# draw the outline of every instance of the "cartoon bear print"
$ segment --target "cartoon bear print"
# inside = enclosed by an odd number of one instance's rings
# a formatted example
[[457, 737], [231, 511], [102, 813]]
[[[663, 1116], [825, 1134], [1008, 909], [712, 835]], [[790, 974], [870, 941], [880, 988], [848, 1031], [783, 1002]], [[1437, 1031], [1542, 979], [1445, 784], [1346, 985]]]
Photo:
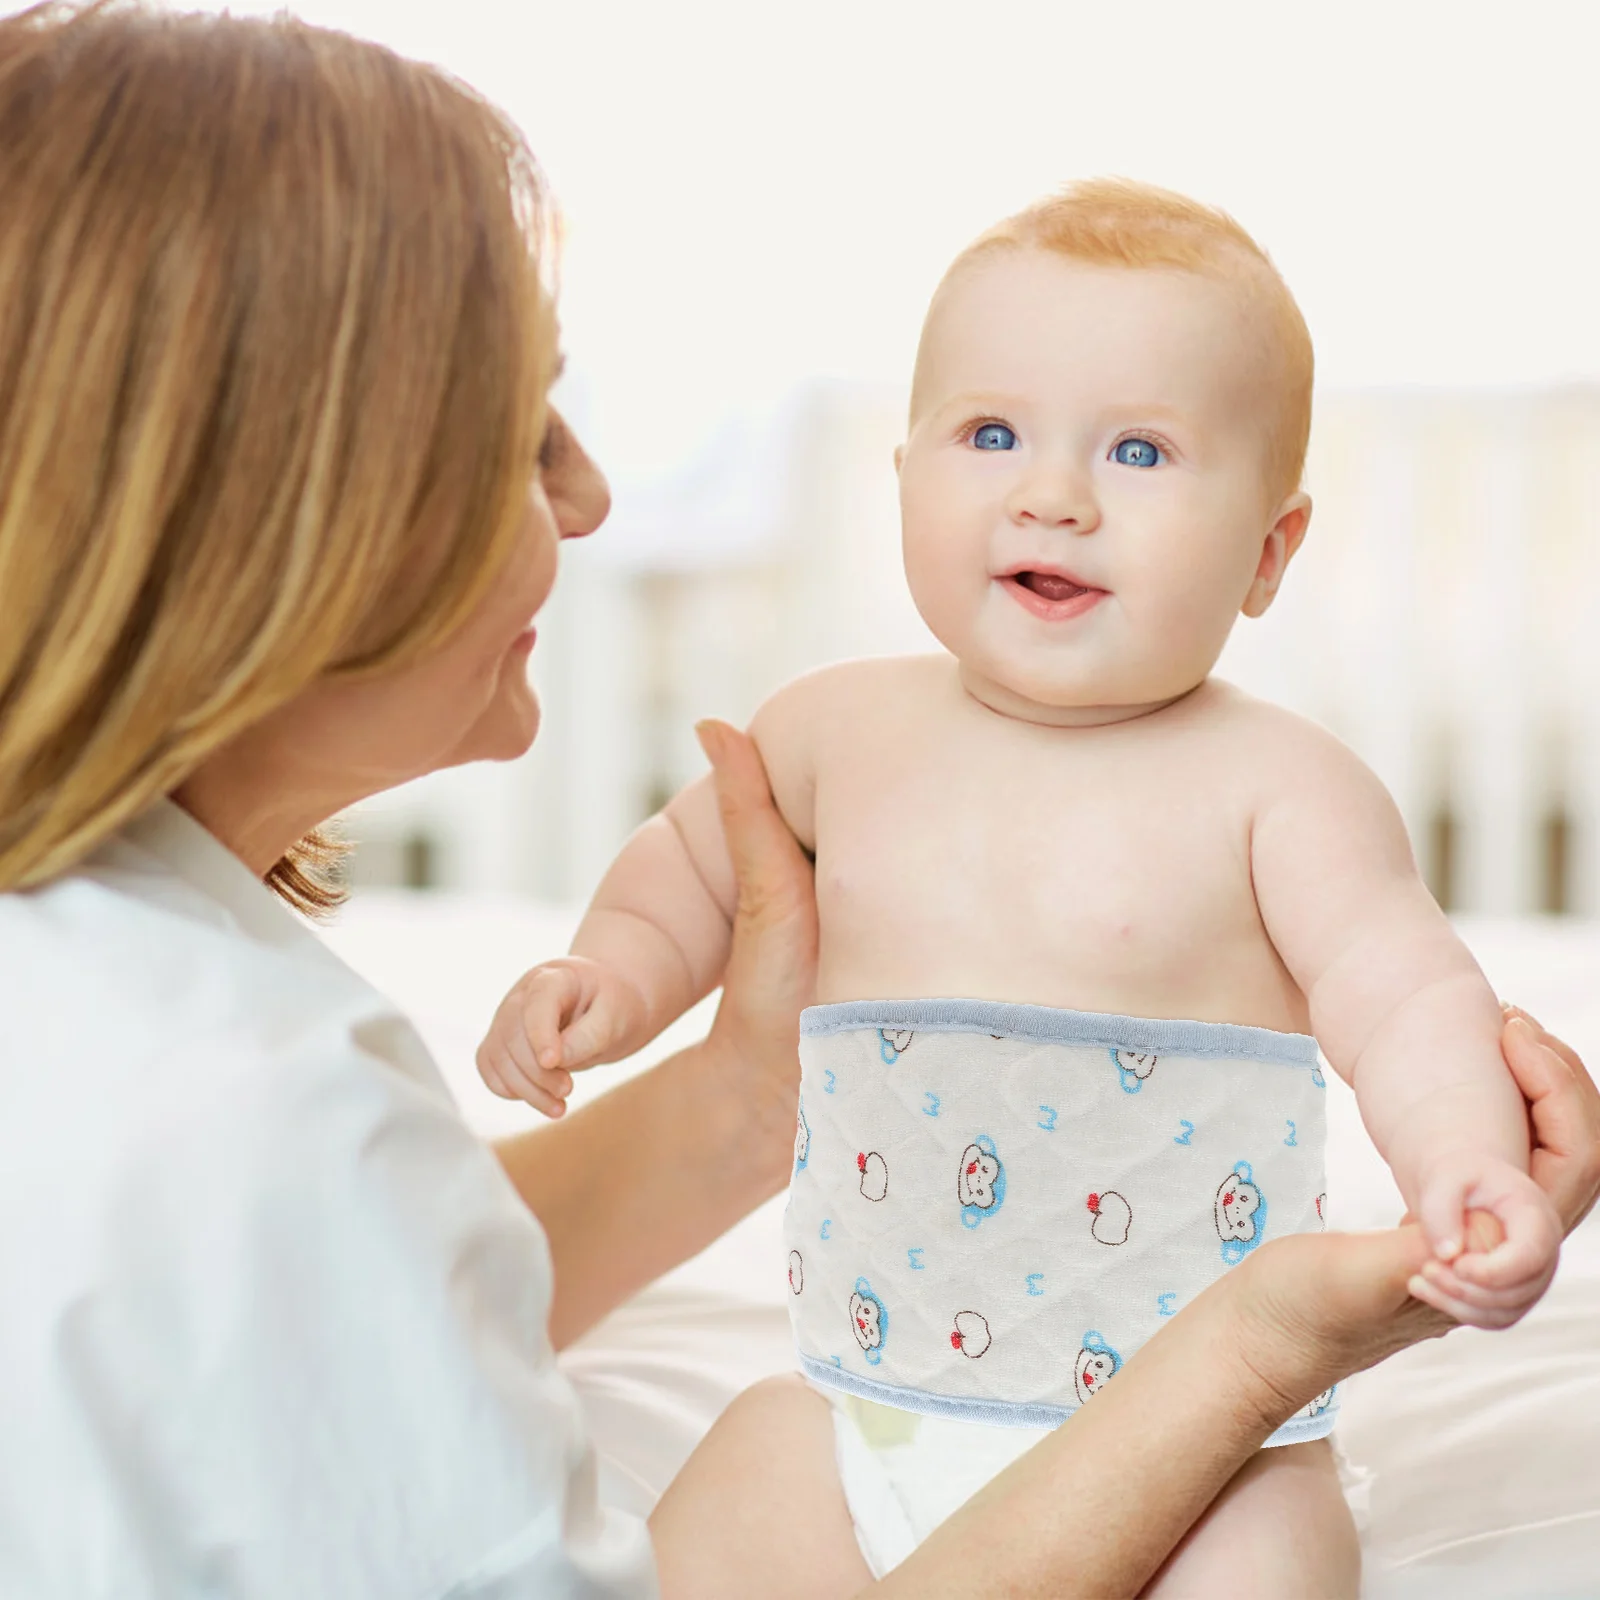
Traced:
[[992, 1343], [989, 1325], [985, 1317], [973, 1311], [967, 1310], [958, 1313], [954, 1319], [954, 1327], [950, 1337], [951, 1347], [971, 1359], [976, 1359], [984, 1355]]
[[874, 1152], [857, 1153], [857, 1166], [860, 1173], [860, 1193], [870, 1201], [882, 1201], [888, 1193], [888, 1176], [886, 1164], [880, 1153]]
[[1087, 1206], [1092, 1215], [1091, 1234], [1096, 1241], [1109, 1246], [1121, 1246], [1128, 1239], [1132, 1218], [1132, 1211], [1125, 1197], [1115, 1191], [1102, 1191], [1088, 1195]]
[[788, 1282], [792, 1293], [798, 1295], [803, 1291], [804, 1279], [803, 1260], [799, 1250], [791, 1250], [788, 1259]]
[[1265, 1198], [1253, 1181], [1251, 1163], [1240, 1160], [1217, 1188], [1214, 1203], [1215, 1224], [1222, 1243], [1222, 1255], [1225, 1262], [1233, 1264], [1258, 1245], [1264, 1233], [1267, 1208]]
[[1096, 1330], [1085, 1333], [1074, 1367], [1075, 1388], [1080, 1403], [1087, 1403], [1122, 1366], [1122, 1358]]
[[957, 1198], [961, 1207], [963, 1225], [975, 1228], [984, 1217], [998, 1207], [1004, 1196], [1004, 1171], [993, 1142], [987, 1135], [980, 1135], [966, 1146], [960, 1159], [957, 1178]]
[[908, 1029], [877, 1029], [880, 1042], [880, 1056], [885, 1063], [892, 1065], [909, 1046], [914, 1037], [913, 1031]]
[[810, 1137], [809, 1125], [805, 1117], [802, 1099], [798, 1110], [795, 1143], [795, 1172], [805, 1170], [808, 1161]]
[[1118, 1071], [1121, 1087], [1125, 1093], [1136, 1093], [1141, 1090], [1145, 1081], [1149, 1079], [1158, 1060], [1157, 1055], [1118, 1049], [1114, 1049], [1109, 1052]]
[[875, 1295], [866, 1279], [859, 1277], [849, 1300], [849, 1311], [853, 1335], [869, 1363], [876, 1365], [881, 1360], [883, 1344], [887, 1334], [888, 1320], [887, 1312], [881, 1300]]

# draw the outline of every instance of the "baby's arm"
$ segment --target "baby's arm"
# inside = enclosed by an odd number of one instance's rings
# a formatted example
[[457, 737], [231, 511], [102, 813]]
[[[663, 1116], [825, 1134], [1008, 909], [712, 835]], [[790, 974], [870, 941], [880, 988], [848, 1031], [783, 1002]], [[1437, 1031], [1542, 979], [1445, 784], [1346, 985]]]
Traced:
[[[1338, 741], [1306, 728], [1252, 824], [1251, 867], [1257, 899], [1268, 934], [1309, 1002], [1314, 1031], [1334, 1068], [1354, 1087], [1365, 1124], [1447, 1271], [1448, 1297], [1471, 1308], [1470, 1320], [1487, 1327], [1513, 1322], [1542, 1293], [1554, 1268], [1561, 1232], [1548, 1202], [1528, 1175], [1528, 1132], [1523, 1100], [1500, 1054], [1501, 1010], [1490, 986], [1421, 881], [1399, 813], [1377, 779]], [[1496, 1213], [1506, 1240], [1487, 1254], [1462, 1254], [1464, 1214], [1469, 1205]]]
[[[522, 977], [503, 1000], [478, 1054], [479, 1069], [490, 1088], [509, 1098], [525, 1098], [551, 1115], [559, 1114], [573, 1071], [631, 1055], [721, 982], [729, 951], [737, 887], [710, 775], [692, 782], [633, 835], [606, 874], [574, 938], [569, 956], [539, 964]], [[810, 795], [805, 679], [769, 699], [751, 725], [780, 809], [809, 845]]]

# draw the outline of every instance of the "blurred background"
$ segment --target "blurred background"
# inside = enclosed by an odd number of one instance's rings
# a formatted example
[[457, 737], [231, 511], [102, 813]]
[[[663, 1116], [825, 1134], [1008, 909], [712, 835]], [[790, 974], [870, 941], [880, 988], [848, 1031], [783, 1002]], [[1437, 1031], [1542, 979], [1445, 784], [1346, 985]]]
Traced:
[[1562, 3], [1108, 4], [813, 0], [806, 7], [682, 0], [672, 6], [536, 0], [298, 0], [297, 13], [443, 64], [514, 114], [548, 172], [563, 213], [562, 309], [569, 368], [558, 399], [614, 480], [616, 513], [598, 537], [568, 551], [533, 660], [545, 731], [523, 762], [443, 773], [361, 807], [349, 820], [357, 896], [398, 885], [582, 902], [629, 831], [702, 766], [691, 723], [709, 713], [741, 722], [786, 677], [832, 658], [933, 647], [903, 590], [892, 463], [918, 325], [949, 257], [991, 221], [1071, 178], [1115, 172], [1175, 187], [1231, 211], [1273, 255], [1302, 304], [1318, 348], [1319, 384], [1308, 484], [1317, 505], [1309, 541], [1272, 613], [1235, 631], [1221, 674], [1327, 724], [1373, 764], [1399, 800], [1434, 892], [1457, 911], [1600, 914], [1600, 205], [1587, 178], [1600, 138], [1600, 7]]

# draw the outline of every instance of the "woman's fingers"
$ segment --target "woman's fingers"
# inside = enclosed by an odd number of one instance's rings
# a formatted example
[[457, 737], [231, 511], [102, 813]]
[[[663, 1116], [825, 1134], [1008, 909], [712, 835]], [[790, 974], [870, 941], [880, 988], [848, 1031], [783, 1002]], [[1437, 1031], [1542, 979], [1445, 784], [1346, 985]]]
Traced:
[[[1423, 1273], [1433, 1262], [1431, 1244], [1419, 1223], [1409, 1221], [1397, 1228], [1362, 1234], [1333, 1233], [1297, 1236], [1279, 1242], [1276, 1256], [1267, 1244], [1251, 1258], [1259, 1264], [1250, 1282], [1267, 1309], [1278, 1308], [1279, 1336], [1315, 1341], [1327, 1351], [1331, 1375], [1341, 1377], [1370, 1366], [1423, 1339], [1441, 1335], [1472, 1312], [1427, 1281]], [[1471, 1251], [1491, 1250], [1503, 1236], [1495, 1216], [1474, 1208], [1464, 1216], [1464, 1246]]]
[[1502, 1243], [1506, 1235], [1502, 1220], [1492, 1211], [1475, 1207], [1468, 1210], [1465, 1220], [1465, 1249], [1468, 1253], [1481, 1254], [1491, 1252]]
[[1528, 1104], [1534, 1144], [1529, 1172], [1549, 1197], [1568, 1233], [1590, 1211], [1600, 1193], [1600, 1093], [1578, 1055], [1547, 1034], [1516, 1008], [1512, 1008], [1502, 1035], [1502, 1053]]
[[769, 781], [759, 752], [751, 738], [726, 724], [708, 719], [696, 724], [696, 733], [711, 765], [724, 834], [736, 874], [741, 912], [759, 919], [786, 913], [798, 899], [809, 899], [813, 891], [811, 865], [773, 803]]
[[1530, 1026], [1538, 1042], [1554, 1052], [1570, 1067], [1581, 1074], [1585, 1071], [1582, 1060], [1571, 1047], [1544, 1028], [1539, 1021], [1521, 1008], [1514, 1005], [1507, 1005], [1502, 1008], [1507, 1017], [1520, 1017]]
[[[1420, 1224], [1410, 1220], [1399, 1227], [1365, 1234], [1328, 1233], [1297, 1235], [1269, 1242], [1211, 1291], [1235, 1295], [1261, 1335], [1250, 1340], [1251, 1361], [1269, 1385], [1290, 1398], [1310, 1396], [1331, 1383], [1369, 1367], [1422, 1340], [1440, 1336], [1463, 1321], [1493, 1326], [1512, 1323], [1522, 1312], [1518, 1307], [1474, 1307], [1447, 1267], [1433, 1259], [1429, 1239]], [[1462, 1236], [1465, 1250], [1483, 1254], [1500, 1243], [1503, 1231], [1498, 1218], [1474, 1206], [1463, 1218]], [[1438, 1272], [1447, 1275], [1438, 1283], [1429, 1280]]]
[[812, 865], [775, 806], [759, 751], [748, 736], [723, 723], [705, 720], [695, 728], [712, 767], [722, 824], [737, 879], [737, 903], [719, 1023], [734, 1029], [765, 1058], [780, 1044], [789, 1056], [797, 1039], [797, 1014], [814, 996], [817, 935]]
[[817, 927], [812, 865], [775, 805], [759, 750], [749, 737], [726, 725], [707, 721], [695, 728], [711, 764], [725, 839], [737, 877], [737, 898], [722, 996], [710, 1036], [711, 1059], [722, 1062], [733, 1075], [730, 1086], [750, 1117], [752, 1147], [777, 1175], [790, 1169], [798, 1075], [799, 1014], [815, 998]]

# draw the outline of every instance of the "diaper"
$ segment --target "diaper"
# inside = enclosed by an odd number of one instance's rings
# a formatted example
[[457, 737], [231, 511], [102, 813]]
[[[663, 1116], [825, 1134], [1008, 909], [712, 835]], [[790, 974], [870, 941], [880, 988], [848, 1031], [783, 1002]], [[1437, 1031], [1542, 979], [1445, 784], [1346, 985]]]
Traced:
[[[834, 1389], [822, 1391], [834, 1406], [835, 1457], [857, 1543], [873, 1577], [881, 1578], [905, 1560], [942, 1522], [999, 1473], [1049, 1435], [1050, 1430], [976, 1423], [889, 1408]], [[1335, 1436], [1329, 1439], [1342, 1491], [1364, 1539], [1370, 1521], [1368, 1507], [1371, 1473], [1348, 1462]]]
[[[793, 1176], [785, 1222], [792, 1322], [802, 1369], [820, 1387], [905, 1411], [1008, 1428], [1051, 1429], [1091, 1400], [1161, 1324], [1267, 1238], [1324, 1227], [1325, 1088], [1314, 1039], [1237, 1025], [1149, 1020], [976, 1000], [854, 1002], [809, 1008], [801, 1018], [802, 1079]], [[1323, 1437], [1334, 1427], [1338, 1394], [1330, 1390], [1274, 1434], [1269, 1445]]]
[[898, 1565], [967, 1499], [1043, 1438], [1051, 1430], [983, 1424], [892, 1409], [836, 1390], [825, 1391], [834, 1405], [835, 1458], [857, 1542], [873, 1578], [881, 1578]]

